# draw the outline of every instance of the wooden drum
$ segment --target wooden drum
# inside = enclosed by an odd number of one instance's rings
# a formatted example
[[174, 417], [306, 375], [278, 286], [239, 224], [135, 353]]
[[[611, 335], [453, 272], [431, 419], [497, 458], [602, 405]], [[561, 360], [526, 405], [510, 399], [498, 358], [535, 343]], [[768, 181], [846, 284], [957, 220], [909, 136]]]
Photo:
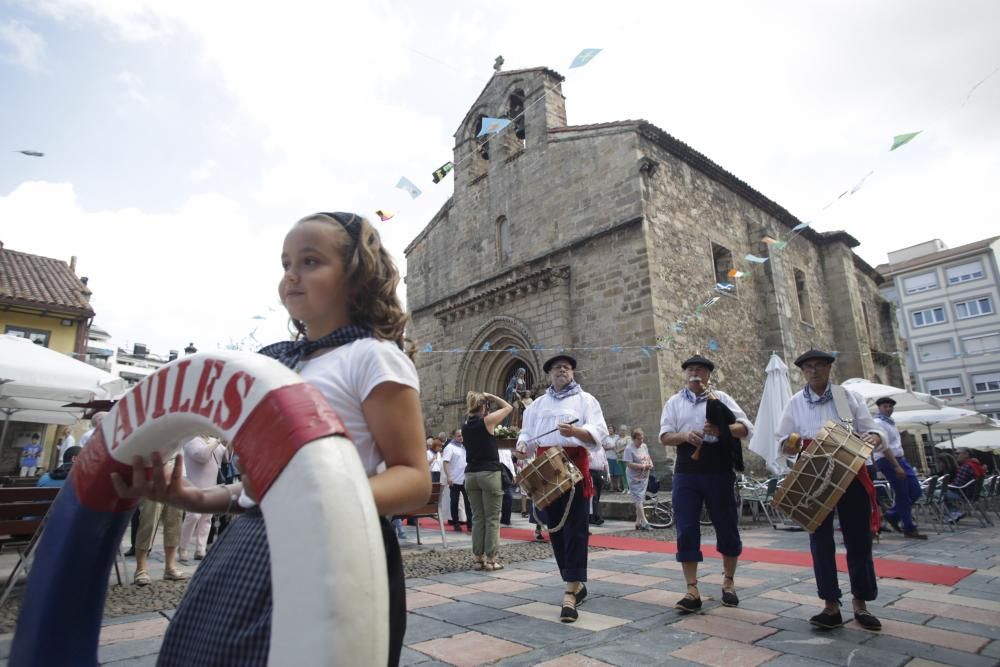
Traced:
[[572, 489], [577, 483], [583, 479], [582, 474], [570, 460], [561, 447], [550, 447], [524, 467], [514, 480], [517, 485], [532, 498], [534, 505], [540, 509], [545, 509], [558, 498]]
[[834, 508], [873, 450], [873, 446], [863, 441], [842, 425], [829, 420], [812, 441], [799, 455], [790, 473], [785, 477], [773, 498], [772, 505], [787, 515], [809, 533], [814, 532]]

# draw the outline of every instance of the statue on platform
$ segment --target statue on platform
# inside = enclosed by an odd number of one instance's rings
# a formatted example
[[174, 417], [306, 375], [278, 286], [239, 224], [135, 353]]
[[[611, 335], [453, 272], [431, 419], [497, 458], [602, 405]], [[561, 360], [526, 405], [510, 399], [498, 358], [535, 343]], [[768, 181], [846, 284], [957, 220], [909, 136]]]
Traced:
[[507, 386], [505, 393], [505, 398], [514, 408], [512, 412], [505, 421], [504, 425], [511, 428], [520, 429], [521, 423], [521, 416], [524, 410], [532, 401], [526, 375], [526, 369], [522, 367], [517, 369]]

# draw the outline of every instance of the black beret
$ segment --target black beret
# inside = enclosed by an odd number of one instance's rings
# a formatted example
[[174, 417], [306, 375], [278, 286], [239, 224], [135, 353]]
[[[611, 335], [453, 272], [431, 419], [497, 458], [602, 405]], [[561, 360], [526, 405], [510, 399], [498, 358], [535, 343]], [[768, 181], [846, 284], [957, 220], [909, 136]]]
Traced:
[[879, 398], [876, 402], [876, 405], [889, 404], [894, 406], [897, 402], [895, 400], [887, 396]]
[[565, 354], [559, 354], [548, 359], [543, 365], [544, 372], [548, 373], [554, 363], [558, 360], [563, 359], [569, 362], [574, 371], [578, 365], [576, 359], [569, 355]]
[[689, 365], [700, 365], [706, 367], [711, 371], [715, 371], [715, 364], [710, 360], [700, 355], [694, 355], [683, 362], [681, 366], [682, 370], [686, 369]]
[[810, 349], [798, 357], [794, 362], [797, 367], [801, 367], [807, 361], [815, 359], [819, 359], [832, 364], [837, 358], [833, 355], [826, 352], [814, 349]]

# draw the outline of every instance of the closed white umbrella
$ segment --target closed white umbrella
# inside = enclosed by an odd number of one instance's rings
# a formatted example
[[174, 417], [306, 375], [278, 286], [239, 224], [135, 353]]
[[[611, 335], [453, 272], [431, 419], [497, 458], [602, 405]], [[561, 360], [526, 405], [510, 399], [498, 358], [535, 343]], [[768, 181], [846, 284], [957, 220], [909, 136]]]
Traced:
[[749, 449], [763, 458], [769, 471], [773, 474], [778, 475], [786, 473], [788, 469], [786, 457], [781, 454], [776, 437], [776, 433], [782, 414], [792, 395], [788, 374], [788, 367], [776, 354], [772, 354], [766, 369], [767, 376], [759, 408], [754, 423], [754, 432], [750, 442]]

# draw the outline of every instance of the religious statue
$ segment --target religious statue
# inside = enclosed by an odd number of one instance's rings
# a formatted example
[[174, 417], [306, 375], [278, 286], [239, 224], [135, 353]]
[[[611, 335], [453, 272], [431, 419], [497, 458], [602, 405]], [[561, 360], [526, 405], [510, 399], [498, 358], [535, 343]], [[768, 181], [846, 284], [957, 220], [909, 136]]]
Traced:
[[513, 406], [513, 410], [506, 420], [504, 425], [512, 428], [519, 429], [521, 424], [521, 415], [523, 411], [532, 401], [530, 397], [530, 388], [528, 385], [526, 375], [526, 369], [522, 367], [517, 369], [514, 375], [509, 382], [505, 391], [505, 400]]

